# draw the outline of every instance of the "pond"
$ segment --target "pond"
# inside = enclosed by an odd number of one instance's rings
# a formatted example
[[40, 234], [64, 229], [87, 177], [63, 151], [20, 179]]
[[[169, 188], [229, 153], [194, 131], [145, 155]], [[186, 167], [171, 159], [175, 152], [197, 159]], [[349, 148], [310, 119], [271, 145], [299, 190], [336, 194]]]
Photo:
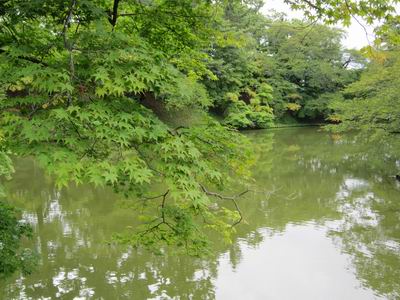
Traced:
[[24, 209], [24, 218], [34, 225], [35, 233], [32, 243], [42, 257], [40, 267], [34, 274], [25, 277], [17, 274], [6, 282], [0, 282], [0, 299], [254, 299], [400, 299], [400, 188], [393, 176], [397, 162], [385, 151], [391, 145], [366, 145], [357, 137], [332, 135], [315, 128], [299, 128], [248, 132], [257, 153], [254, 176], [258, 190], [238, 201], [245, 219], [238, 227], [233, 243], [228, 245], [213, 237], [213, 254], [201, 259], [177, 254], [170, 248], [162, 257], [144, 251], [107, 243], [113, 233], [132, 225], [133, 212], [122, 205], [119, 197], [108, 190], [85, 186], [57, 190], [52, 180], [31, 160], [18, 160], [15, 178], [7, 185], [10, 201]]

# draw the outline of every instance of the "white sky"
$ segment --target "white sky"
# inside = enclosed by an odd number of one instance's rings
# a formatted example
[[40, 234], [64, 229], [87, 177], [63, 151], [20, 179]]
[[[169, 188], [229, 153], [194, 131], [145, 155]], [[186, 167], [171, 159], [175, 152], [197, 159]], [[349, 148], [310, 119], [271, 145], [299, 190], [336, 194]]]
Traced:
[[[354, 48], [359, 49], [373, 42], [374, 38], [373, 29], [372, 27], [367, 25], [361, 19], [357, 19], [364, 25], [367, 30], [368, 34], [368, 39], [366, 33], [363, 27], [354, 20], [353, 21], [350, 27], [344, 27], [339, 24], [335, 26], [341, 28], [347, 32], [347, 36], [343, 40], [343, 45], [347, 48]], [[286, 14], [290, 18], [295, 18], [302, 19], [303, 15], [301, 11], [292, 11], [288, 5], [283, 2], [283, 0], [267, 0], [262, 10], [263, 14], [270, 14], [274, 10], [278, 12], [282, 12]]]

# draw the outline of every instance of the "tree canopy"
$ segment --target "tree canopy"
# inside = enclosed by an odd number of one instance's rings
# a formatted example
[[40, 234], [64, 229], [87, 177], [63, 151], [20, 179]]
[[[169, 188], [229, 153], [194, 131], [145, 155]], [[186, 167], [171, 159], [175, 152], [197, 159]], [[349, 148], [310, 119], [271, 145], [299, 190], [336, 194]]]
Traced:
[[400, 44], [398, 39], [399, 35], [399, 25], [392, 21], [383, 25], [382, 27], [378, 29], [379, 35], [375, 42], [375, 48], [371, 48], [365, 49], [365, 54], [368, 58], [369, 62], [359, 81], [354, 82], [343, 91], [344, 100], [332, 102], [331, 106], [334, 112], [331, 117], [341, 123], [329, 128], [336, 131], [345, 131], [351, 129], [356, 129], [370, 136], [377, 138], [396, 135], [400, 132], [400, 104], [399, 100], [400, 84], [399, 80], [400, 76]]

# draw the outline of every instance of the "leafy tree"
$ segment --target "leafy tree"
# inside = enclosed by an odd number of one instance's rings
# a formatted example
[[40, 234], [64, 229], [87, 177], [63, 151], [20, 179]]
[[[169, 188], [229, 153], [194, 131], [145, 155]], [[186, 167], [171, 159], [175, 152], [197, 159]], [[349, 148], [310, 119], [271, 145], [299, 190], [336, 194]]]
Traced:
[[[33, 253], [30, 249], [23, 249], [21, 246], [22, 239], [26, 237], [31, 237], [32, 233], [32, 228], [27, 224], [20, 220], [17, 210], [1, 199], [6, 195], [0, 182], [0, 279], [12, 275], [15, 271], [20, 270], [26, 273], [30, 273], [37, 262]], [[13, 170], [11, 161], [5, 152], [0, 152], [0, 178], [9, 178]]]
[[345, 89], [343, 93], [344, 101], [336, 101], [331, 105], [335, 112], [331, 117], [341, 124], [330, 127], [332, 130], [341, 131], [351, 129], [358, 129], [369, 135], [376, 135], [380, 137], [389, 135], [398, 134], [400, 131], [400, 104], [398, 97], [400, 90], [400, 44], [398, 39], [399, 35], [399, 22], [393, 19], [376, 30], [379, 34], [375, 42], [375, 48], [368, 47], [363, 51], [365, 56], [369, 59], [369, 63], [366, 69], [363, 73], [359, 81], [355, 82]]
[[[107, 1], [47, 1], [6, 1], [1, 4], [1, 31], [2, 51], [0, 56], [1, 122], [6, 149], [19, 156], [34, 156], [48, 172], [56, 177], [60, 188], [72, 181], [78, 184], [86, 182], [101, 186], [107, 185], [130, 198], [147, 199], [149, 211], [142, 228], [138, 227], [136, 233], [119, 239], [136, 244], [142, 244], [159, 249], [158, 243], [177, 244], [194, 254], [202, 253], [207, 243], [201, 231], [206, 227], [230, 234], [232, 225], [240, 219], [240, 210], [232, 212], [226, 209], [208, 210], [213, 198], [236, 203], [236, 197], [225, 197], [209, 190], [209, 186], [221, 189], [229, 183], [226, 174], [239, 173], [245, 178], [248, 152], [245, 140], [206, 116], [197, 125], [172, 127], [157, 114], [157, 105], [167, 109], [205, 109], [211, 102], [197, 77], [211, 74], [206, 68], [204, 48], [213, 32], [213, 22], [209, 21], [215, 11], [219, 14], [219, 4], [205, 1], [151, 1], [147, 2]], [[158, 197], [146, 194], [156, 186], [162, 186], [164, 192]]]
[[340, 91], [347, 85], [356, 80], [359, 72], [359, 68], [349, 68], [356, 63], [362, 64], [363, 60], [357, 55], [351, 51], [343, 50], [340, 42], [343, 35], [342, 31], [330, 28], [324, 25], [308, 25], [302, 21], [275, 21], [271, 23], [266, 34], [266, 50], [268, 54], [267, 82], [274, 87], [273, 99], [271, 104], [277, 117], [281, 118], [288, 113], [297, 118], [314, 119], [324, 120], [329, 114], [330, 110], [328, 106], [332, 99], [337, 97], [336, 93]]
[[[313, 21], [322, 20], [328, 24], [334, 24], [341, 22], [348, 27], [353, 20], [363, 26], [360, 20], [361, 19], [371, 25], [378, 20], [385, 24], [379, 27], [376, 31], [379, 37], [376, 44], [385, 44], [385, 47], [392, 45], [399, 44], [398, 25], [395, 29], [399, 22], [399, 17], [396, 12], [396, 8], [400, 1], [396, 0], [352, 1], [354, 0], [337, 1], [331, 0], [327, 1], [313, 0], [285, 0], [286, 3], [290, 4], [293, 9], [303, 10], [306, 17]], [[347, 108], [340, 105], [333, 104], [332, 108], [343, 114], [341, 118], [335, 115], [330, 118], [335, 122], [345, 120], [341, 128], [351, 128], [350, 124], [358, 128], [362, 127], [363, 125], [367, 126], [367, 118], [373, 125], [381, 122], [375, 121], [371, 115], [375, 112], [382, 113], [382, 110], [377, 109], [376, 103], [372, 105], [372, 98], [371, 101], [364, 101], [363, 104], [353, 102], [358, 108], [351, 107], [351, 103], [347, 102]], [[373, 64], [386, 59], [381, 54], [376, 52], [372, 47], [366, 47], [368, 58], [372, 60]], [[361, 84], [355, 83], [354, 86], [349, 88], [349, 93], [353, 89], [357, 89]], [[368, 75], [364, 75], [360, 82], [365, 82]], [[372, 74], [371, 69], [375, 67], [370, 67], [366, 74]], [[364, 118], [362, 111], [369, 115]], [[358, 117], [364, 121], [358, 122]], [[364, 109], [359, 107], [366, 104]], [[340, 103], [340, 101], [335, 101], [335, 103]], [[386, 108], [386, 103], [382, 105]], [[383, 101], [387, 103], [388, 99]], [[385, 115], [383, 119], [388, 118]], [[348, 113], [344, 113], [345, 109]], [[366, 107], [369, 107], [368, 112]]]
[[330, 0], [325, 1], [317, 0], [285, 0], [286, 3], [290, 4], [293, 9], [302, 10], [304, 11], [306, 17], [313, 20], [323, 19], [327, 24], [335, 24], [340, 21], [346, 25], [350, 25], [352, 18], [360, 17], [367, 21], [370, 24], [377, 20], [389, 20], [396, 15], [396, 6], [400, 1], [398, 0], [376, 0], [368, 1], [364, 0], [360, 1], [354, 0], [342, 0], [344, 1]]
[[336, 113], [330, 117], [340, 122], [340, 124], [331, 128], [338, 131], [352, 129], [360, 129], [369, 133], [391, 134], [400, 132], [400, 103], [397, 98], [400, 92], [400, 59], [399, 52], [386, 52], [382, 62], [382, 55], [375, 58], [371, 57], [371, 62], [366, 71], [362, 74], [361, 79], [348, 87], [344, 92], [345, 100], [333, 102], [332, 107]]
[[338, 132], [356, 130], [363, 139], [374, 142], [379, 141], [381, 148], [389, 148], [386, 152], [385, 156], [377, 155], [381, 161], [391, 161], [395, 170], [385, 169], [386, 175], [395, 175], [398, 170], [398, 159], [400, 156], [398, 135], [400, 131], [400, 104], [398, 95], [400, 91], [400, 62], [398, 21], [392, 19], [377, 29], [378, 36], [375, 42], [375, 48], [370, 46], [363, 49], [363, 54], [368, 58], [369, 62], [359, 81], [353, 83], [344, 90], [342, 99], [338, 99], [332, 102], [330, 107], [333, 111], [329, 119], [337, 124], [326, 127], [331, 131]]
[[[307, 24], [297, 20], [288, 22], [284, 16], [278, 15], [267, 17], [260, 14], [259, 6], [249, 7], [238, 5], [226, 7], [220, 30], [226, 34], [227, 38], [214, 44], [210, 54], [212, 58], [209, 66], [216, 78], [212, 77], [204, 82], [214, 102], [214, 110], [225, 117], [225, 122], [237, 128], [265, 128], [272, 125], [275, 116], [280, 120], [288, 114], [298, 119], [315, 120], [324, 120], [331, 111], [327, 105], [339, 96], [338, 92], [357, 79], [364, 62], [363, 58], [355, 51], [342, 49], [341, 42], [343, 31], [318, 24]], [[259, 101], [259, 94], [265, 95], [264, 100]]]
[[214, 111], [223, 116], [225, 123], [236, 128], [266, 128], [272, 125], [274, 117], [269, 103], [272, 99], [272, 88], [266, 83], [264, 75], [265, 71], [264, 63], [265, 57], [264, 53], [259, 50], [265, 36], [266, 27], [269, 21], [259, 11], [262, 6], [261, 1], [252, 0], [245, 5], [238, 3], [228, 3], [224, 8], [224, 12], [218, 30], [224, 34], [224, 38], [216, 40], [209, 51], [211, 59], [208, 66], [215, 77], [205, 78], [204, 83], [214, 103]]

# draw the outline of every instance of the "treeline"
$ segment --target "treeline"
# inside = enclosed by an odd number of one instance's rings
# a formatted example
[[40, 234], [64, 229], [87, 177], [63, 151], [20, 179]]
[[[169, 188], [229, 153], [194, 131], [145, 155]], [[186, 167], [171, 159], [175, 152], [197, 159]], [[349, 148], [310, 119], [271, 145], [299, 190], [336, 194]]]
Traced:
[[359, 80], [351, 84], [341, 93], [343, 98], [330, 104], [333, 111], [331, 118], [340, 122], [335, 126], [330, 126], [331, 130], [336, 131], [357, 130], [369, 137], [382, 141], [382, 137], [388, 137], [395, 143], [393, 151], [397, 159], [397, 166], [400, 166], [398, 160], [400, 156], [399, 148], [400, 118], [400, 17], [398, 16], [377, 29], [378, 37], [371, 46], [364, 49], [364, 54], [368, 59], [368, 63], [363, 71]]
[[212, 111], [223, 116], [223, 122], [236, 128], [268, 128], [280, 123], [312, 122], [333, 124], [329, 129], [337, 132], [358, 129], [362, 132], [379, 136], [400, 132], [399, 70], [400, 20], [398, 16], [392, 16], [380, 27], [376, 29], [377, 38], [362, 50], [347, 49], [341, 44], [345, 33], [341, 30], [315, 22], [309, 23], [296, 20], [287, 20], [284, 15], [276, 14], [268, 17], [261, 14], [258, 6], [252, 9], [247, 6], [235, 5], [224, 10], [224, 27], [220, 30], [233, 36], [235, 42], [227, 45], [214, 45], [211, 55], [212, 60], [209, 66], [216, 78], [203, 81], [213, 102]]
[[332, 101], [339, 98], [342, 90], [347, 86], [358, 79], [367, 61], [358, 51], [344, 49], [341, 43], [344, 32], [321, 24], [312, 24], [296, 20], [286, 20], [282, 14], [268, 17], [261, 14], [259, 10], [238, 5], [225, 10], [224, 16], [225, 26], [220, 30], [234, 38], [232, 42], [226, 45], [215, 45], [210, 53], [211, 61], [209, 68], [216, 77], [203, 81], [213, 102], [213, 111], [224, 117], [224, 122], [237, 128], [267, 128], [273, 126], [274, 122], [304, 121], [309, 122], [324, 122], [333, 111], [329, 106]]

